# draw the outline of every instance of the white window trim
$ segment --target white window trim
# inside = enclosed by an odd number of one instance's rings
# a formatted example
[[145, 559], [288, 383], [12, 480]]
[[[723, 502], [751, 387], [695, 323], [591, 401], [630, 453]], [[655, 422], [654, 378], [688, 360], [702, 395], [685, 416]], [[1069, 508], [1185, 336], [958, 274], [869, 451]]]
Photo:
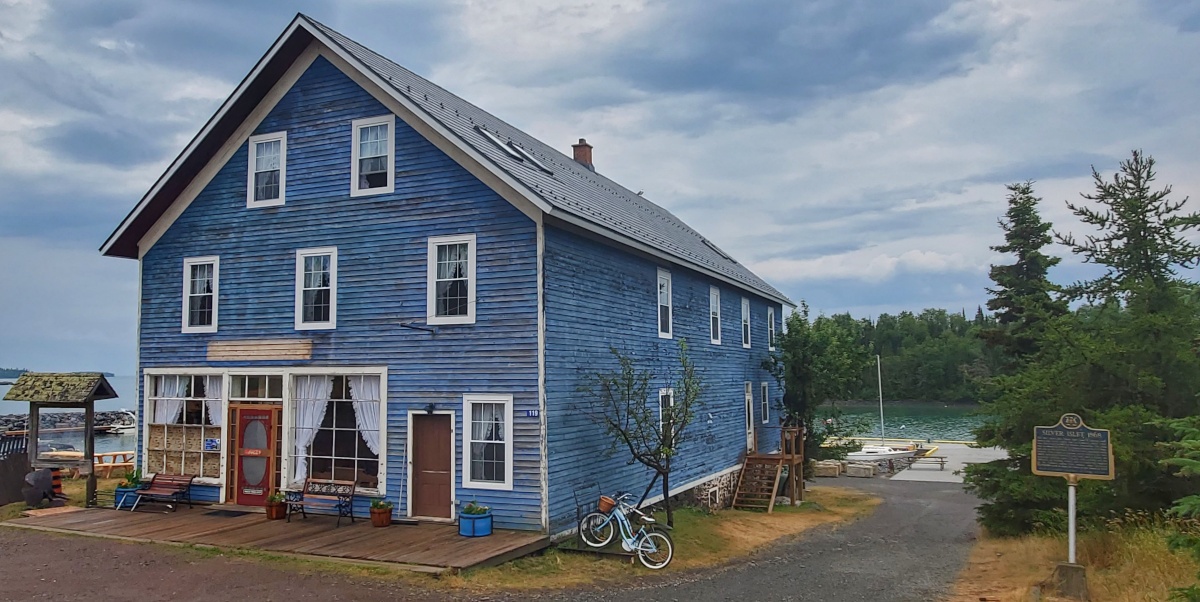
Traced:
[[658, 403], [659, 415], [659, 432], [662, 433], [664, 425], [662, 400], [663, 396], [668, 396], [669, 400], [669, 407], [674, 407], [674, 392], [673, 388], [661, 388], [659, 391]]
[[[296, 251], [295, 295], [295, 330], [330, 330], [336, 328], [337, 316], [337, 300], [338, 292], [337, 275], [338, 271], [337, 250], [336, 246], [300, 249]], [[303, 291], [304, 257], [330, 255], [330, 319], [326, 322], [303, 322]]]
[[765, 424], [769, 423], [770, 408], [769, 397], [769, 382], [760, 382], [761, 403], [760, 408], [762, 416], [761, 417], [761, 423]]
[[281, 417], [283, 432], [282, 442], [283, 450], [277, 451], [284, 490], [297, 490], [303, 487], [303, 481], [292, 482], [292, 462], [295, 446], [294, 422], [296, 410], [293, 395], [293, 381], [296, 377], [309, 376], [378, 376], [380, 380], [380, 449], [378, 460], [377, 488], [358, 487], [356, 494], [374, 497], [387, 497], [387, 457], [389, 445], [388, 426], [388, 372], [386, 367], [325, 367], [305, 368], [291, 367], [282, 369], [265, 367], [260, 369], [237, 368], [227, 372], [225, 395], [228, 405], [232, 378], [239, 376], [283, 375], [283, 405]]
[[[256, 208], [280, 206], [285, 205], [286, 191], [287, 131], [250, 136], [248, 143], [247, 203], [247, 208]], [[256, 164], [256, 147], [258, 143], [280, 140], [279, 197], [275, 199], [260, 201], [254, 200], [254, 180]]]
[[753, 386], [752, 382], [744, 382], [744, 400], [745, 414], [744, 421], [746, 440], [746, 450], [753, 450], [756, 442], [753, 415]]
[[740, 323], [742, 342], [742, 347], [747, 349], [751, 348], [751, 339], [750, 316], [750, 302], [748, 298], [743, 297], [741, 301], [741, 325]]
[[775, 322], [775, 315], [774, 308], [769, 305], [767, 309], [768, 335], [768, 351], [776, 351], [775, 337], [776, 335]]
[[[513, 407], [513, 396], [492, 394], [463, 394], [463, 430], [461, 455], [463, 464], [461, 471], [463, 488], [508, 491], [513, 490], [513, 449], [515, 445]], [[471, 415], [471, 406], [476, 403], [504, 404], [505, 434], [505, 482], [475, 482], [471, 477]]]
[[220, 499], [225, 499], [225, 492], [227, 469], [227, 452], [229, 441], [229, 431], [226, 418], [229, 414], [228, 393], [229, 380], [225, 371], [219, 368], [182, 367], [180, 368], [147, 368], [143, 370], [142, 381], [141, 401], [138, 405], [137, 413], [140, 423], [139, 428], [142, 445], [140, 453], [136, 454], [140, 462], [136, 467], [145, 471], [149, 461], [149, 447], [144, 443], [149, 441], [152, 413], [147, 412], [152, 397], [149, 393], [152, 389], [153, 378], [157, 376], [169, 376], [182, 375], [199, 376], [222, 375], [222, 413], [223, 419], [221, 444], [220, 477], [216, 478], [196, 476], [194, 484], [215, 485], [221, 487]]
[[[431, 325], [451, 325], [474, 324], [476, 320], [477, 283], [476, 276], [476, 234], [460, 234], [456, 235], [432, 237], [428, 238], [427, 255], [427, 309], [426, 324]], [[463, 316], [436, 316], [436, 310], [437, 292], [436, 287], [437, 265], [437, 246], [445, 244], [460, 244], [465, 242], [468, 246], [468, 266], [467, 273], [468, 287], [467, 314]]]
[[[709, 299], [710, 301], [709, 321], [710, 329], [710, 343], [716, 345], [721, 345], [721, 334], [722, 324], [721, 307], [720, 288], [714, 285], [710, 287]], [[713, 332], [712, 325], [714, 310], [717, 323], [715, 332]]]
[[[654, 291], [656, 303], [655, 320], [659, 338], [668, 339], [673, 338], [673, 320], [674, 316], [673, 307], [673, 284], [670, 271], [663, 268], [658, 268]], [[658, 289], [659, 283], [664, 277], [667, 282], [667, 297], [668, 319], [667, 324], [668, 328], [665, 332], [661, 328], [661, 309], [662, 305], [659, 299]]]
[[[395, 114], [389, 114], [382, 116], [352, 120], [352, 142], [350, 192], [350, 197], [355, 197], [394, 193], [395, 181]], [[358, 186], [359, 176], [360, 128], [381, 124], [389, 125], [387, 143], [388, 152], [387, 169], [387, 185], [379, 188], [360, 189]]]
[[[183, 262], [182, 310], [181, 327], [181, 333], [214, 333], [218, 331], [219, 281], [219, 256], [184, 257]], [[195, 265], [202, 265], [212, 263], [213, 269], [213, 289], [212, 324], [207, 326], [189, 326], [189, 320], [190, 272], [190, 268]]]

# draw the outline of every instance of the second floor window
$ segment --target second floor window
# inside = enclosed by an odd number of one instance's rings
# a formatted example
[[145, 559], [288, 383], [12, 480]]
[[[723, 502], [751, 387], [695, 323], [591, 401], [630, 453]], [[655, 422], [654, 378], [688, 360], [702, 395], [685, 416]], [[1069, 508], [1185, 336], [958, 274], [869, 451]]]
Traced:
[[669, 271], [664, 269], [659, 269], [657, 281], [658, 309], [658, 330], [660, 338], [672, 338], [672, 296], [671, 275]]
[[337, 247], [324, 247], [298, 250], [296, 257], [296, 271], [295, 328], [299, 330], [322, 329], [332, 329], [336, 327], [337, 293]]
[[247, 207], [276, 206], [284, 204], [286, 172], [286, 132], [252, 136], [249, 140], [249, 155]]
[[751, 348], [750, 323], [750, 303], [748, 299], [742, 297], [741, 307], [742, 344], [744, 348]]
[[476, 285], [475, 280], [475, 234], [436, 237], [429, 238], [427, 318], [427, 324], [470, 324], [475, 322]]
[[717, 345], [721, 344], [721, 323], [720, 300], [720, 289], [715, 286], [710, 286], [710, 342]]
[[773, 306], [767, 308], [768, 334], [768, 350], [773, 351], [775, 350], [776, 342], [775, 314]]
[[185, 258], [183, 270], [183, 315], [182, 332], [217, 332], [217, 309], [219, 278], [219, 258], [215, 256], [203, 257]]
[[394, 148], [393, 137], [395, 118], [391, 115], [380, 117], [354, 120], [352, 125], [353, 129], [353, 138], [351, 176], [351, 196], [360, 196], [372, 194], [389, 193], [394, 190], [393, 174], [394, 170]]

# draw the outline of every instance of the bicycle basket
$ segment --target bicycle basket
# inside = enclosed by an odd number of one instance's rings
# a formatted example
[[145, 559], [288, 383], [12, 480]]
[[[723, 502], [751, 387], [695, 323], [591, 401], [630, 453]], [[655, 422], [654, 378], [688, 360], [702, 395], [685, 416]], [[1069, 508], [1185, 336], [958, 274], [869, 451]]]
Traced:
[[616, 503], [614, 499], [607, 496], [601, 495], [599, 499], [599, 510], [604, 513], [608, 513], [615, 507]]

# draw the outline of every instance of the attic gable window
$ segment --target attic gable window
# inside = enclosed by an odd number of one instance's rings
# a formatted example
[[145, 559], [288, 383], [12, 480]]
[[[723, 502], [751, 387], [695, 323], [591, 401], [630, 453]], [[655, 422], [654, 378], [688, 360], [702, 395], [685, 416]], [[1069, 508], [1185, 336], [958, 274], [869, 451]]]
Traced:
[[433, 237], [428, 241], [427, 324], [475, 324], [476, 277], [475, 245], [477, 237], [473, 234]]
[[283, 205], [285, 197], [287, 138], [286, 131], [249, 137], [249, 153], [247, 207], [266, 207]]
[[219, 258], [215, 256], [185, 258], [183, 265], [183, 286], [182, 333], [208, 333], [217, 332], [217, 323], [219, 272]]
[[379, 117], [360, 119], [352, 121], [353, 139], [351, 173], [351, 197], [388, 193], [394, 192], [394, 134], [395, 118], [393, 114]]
[[658, 271], [657, 287], [658, 301], [658, 332], [660, 338], [672, 338], [672, 289], [671, 275], [669, 271], [661, 268]]

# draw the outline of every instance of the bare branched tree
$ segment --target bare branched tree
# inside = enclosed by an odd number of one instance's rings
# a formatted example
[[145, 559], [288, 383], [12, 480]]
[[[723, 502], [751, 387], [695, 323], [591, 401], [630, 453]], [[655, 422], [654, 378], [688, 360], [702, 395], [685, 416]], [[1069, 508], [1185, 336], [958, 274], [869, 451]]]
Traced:
[[612, 438], [610, 454], [623, 447], [631, 455], [629, 463], [641, 463], [654, 471], [661, 482], [668, 525], [673, 526], [673, 512], [670, 502], [670, 476], [677, 451], [689, 440], [690, 426], [700, 405], [702, 382], [688, 354], [686, 341], [680, 338], [677, 369], [666, 377], [667, 386], [662, 391], [651, 391], [651, 383], [656, 377], [649, 370], [639, 367], [633, 358], [614, 348], [609, 348], [618, 365], [616, 371], [597, 371], [585, 376], [579, 390], [588, 400], [580, 409]]

